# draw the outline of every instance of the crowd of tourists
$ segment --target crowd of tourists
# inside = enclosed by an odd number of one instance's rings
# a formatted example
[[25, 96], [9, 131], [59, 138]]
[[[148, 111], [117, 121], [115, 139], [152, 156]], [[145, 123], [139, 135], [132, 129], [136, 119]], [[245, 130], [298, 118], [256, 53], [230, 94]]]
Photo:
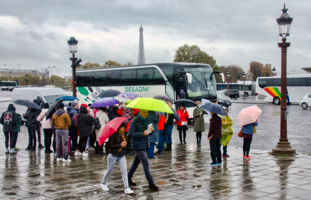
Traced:
[[[56, 157], [56, 162], [71, 162], [70, 157], [70, 152], [73, 151], [75, 156], [89, 156], [90, 151], [100, 155], [107, 155], [107, 169], [102, 180], [101, 187], [105, 191], [109, 190], [107, 182], [108, 178], [117, 162], [121, 170], [125, 193], [130, 194], [134, 192], [129, 187], [138, 185], [133, 180], [134, 174], [141, 162], [151, 191], [160, 189], [154, 183], [149, 167], [149, 163], [148, 159], [155, 159], [166, 151], [172, 151], [172, 133], [174, 120], [175, 120], [179, 134], [180, 145], [187, 144], [186, 139], [188, 128], [189, 115], [186, 108], [183, 104], [176, 111], [178, 118], [173, 114], [137, 109], [127, 108], [124, 102], [109, 107], [91, 108], [91, 105], [81, 104], [77, 100], [73, 100], [65, 109], [64, 103], [60, 103], [54, 108], [50, 119], [46, 115], [50, 105], [46, 103], [40, 104], [41, 109], [35, 109], [28, 107], [27, 111], [22, 115], [26, 121], [29, 137], [28, 146], [25, 150], [34, 151], [38, 148], [45, 148], [45, 153], [53, 153]], [[211, 165], [222, 165], [222, 157], [229, 157], [227, 147], [233, 134], [232, 126], [233, 122], [229, 116], [220, 116], [216, 113], [210, 112], [211, 118], [207, 138], [210, 144], [211, 155], [212, 161]], [[16, 154], [19, 149], [16, 147], [18, 135], [18, 133], [23, 122], [21, 115], [16, 113], [16, 110], [13, 104], [9, 104], [8, 109], [2, 115], [0, 119], [5, 137], [5, 143], [6, 153]], [[197, 147], [201, 148], [202, 134], [205, 130], [204, 116], [209, 113], [200, 107], [201, 102], [197, 101], [196, 106], [193, 112], [194, 122], [193, 131], [196, 132], [196, 139]], [[241, 132], [244, 139], [243, 150], [243, 159], [251, 159], [249, 153], [253, 135], [257, 122], [242, 126]], [[99, 141], [99, 137], [106, 124], [115, 119], [121, 116], [125, 118], [114, 133], [101, 145]], [[130, 171], [127, 172], [126, 155], [135, 155]], [[44, 133], [44, 146], [41, 142], [41, 126]], [[151, 128], [148, 132], [148, 124], [152, 124]], [[172, 109], [172, 104], [167, 102], [168, 106]], [[223, 146], [223, 154], [221, 154], [221, 146]], [[39, 104], [36, 99], [32, 102]], [[225, 109], [228, 114], [228, 108]]]

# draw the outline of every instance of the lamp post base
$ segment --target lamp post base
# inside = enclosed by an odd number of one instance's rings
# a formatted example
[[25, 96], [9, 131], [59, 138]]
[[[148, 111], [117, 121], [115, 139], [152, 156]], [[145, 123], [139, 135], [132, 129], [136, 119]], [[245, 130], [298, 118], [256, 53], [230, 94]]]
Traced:
[[296, 154], [296, 150], [295, 150], [291, 147], [289, 142], [285, 141], [279, 141], [275, 148], [273, 149], [272, 150], [272, 155], [294, 155]]

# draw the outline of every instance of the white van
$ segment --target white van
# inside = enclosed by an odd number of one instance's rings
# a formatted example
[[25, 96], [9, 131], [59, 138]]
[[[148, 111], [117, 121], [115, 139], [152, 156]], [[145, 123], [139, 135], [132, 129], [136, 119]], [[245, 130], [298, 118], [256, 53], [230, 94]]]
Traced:
[[67, 94], [63, 89], [59, 88], [50, 88], [36, 87], [28, 88], [30, 87], [25, 87], [23, 88], [15, 88], [12, 93], [12, 100], [22, 99], [31, 101], [31, 102], [35, 99], [37, 99], [45, 103], [49, 103], [50, 105], [54, 103], [56, 99], [63, 96], [67, 96]]

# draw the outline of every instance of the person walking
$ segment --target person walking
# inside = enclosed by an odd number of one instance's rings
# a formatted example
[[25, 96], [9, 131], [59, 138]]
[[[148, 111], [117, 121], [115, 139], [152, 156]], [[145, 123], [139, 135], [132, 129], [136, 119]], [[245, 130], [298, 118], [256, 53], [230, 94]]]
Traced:
[[[17, 124], [18, 118], [17, 114], [15, 112], [15, 107], [12, 105], [14, 104], [9, 104], [7, 111], [5, 111], [2, 115], [0, 119], [0, 122], [3, 126], [3, 130], [5, 138], [5, 146], [6, 150], [5, 153], [9, 153], [14, 154], [18, 153], [14, 150], [14, 142], [15, 128]], [[9, 149], [10, 147], [10, 151]]]
[[[164, 135], [165, 139], [166, 145], [167, 146], [165, 150], [163, 151], [170, 151], [172, 150], [171, 146], [172, 148], [172, 134], [173, 126], [174, 114], [167, 114], [166, 118], [165, 131], [165, 137]], [[172, 104], [168, 102], [168, 106], [172, 109]]]
[[[129, 185], [134, 186], [138, 185], [136, 183], [132, 181], [132, 178], [136, 170], [140, 163], [141, 162], [142, 162], [144, 171], [145, 172], [145, 176], [148, 181], [149, 185], [149, 189], [156, 191], [160, 188], [158, 187], [154, 184], [152, 176], [150, 172], [148, 159], [147, 158], [145, 154], [146, 149], [148, 148], [149, 142], [148, 129], [147, 127], [149, 123], [148, 117], [148, 111], [146, 110], [140, 110], [138, 116], [132, 120], [131, 125], [130, 123], [129, 133], [132, 141], [131, 142], [131, 146], [132, 148], [136, 153], [133, 163], [128, 173], [128, 177]], [[154, 131], [152, 127], [151, 129], [152, 133]]]
[[201, 144], [202, 132], [206, 131], [205, 130], [204, 118], [203, 115], [206, 114], [207, 114], [207, 112], [199, 107], [199, 105], [202, 103], [199, 101], [196, 102], [196, 107], [193, 112], [194, 122], [194, 132], [196, 132], [197, 146], [200, 147], [201, 147]]
[[53, 131], [52, 130], [51, 119], [46, 119], [46, 114], [49, 108], [49, 104], [48, 103], [44, 103], [42, 107], [43, 107], [40, 114], [37, 118], [37, 121], [40, 122], [42, 121], [42, 126], [44, 133], [44, 139], [45, 153], [50, 153], [54, 152], [49, 148], [51, 147]]
[[127, 166], [125, 154], [126, 154], [126, 146], [127, 144], [124, 132], [126, 127], [126, 126], [123, 122], [118, 129], [118, 131], [110, 136], [109, 143], [110, 152], [107, 158], [107, 169], [104, 175], [101, 187], [104, 191], [108, 191], [109, 189], [107, 184], [107, 180], [109, 176], [112, 172], [116, 162], [118, 162], [122, 175], [122, 177], [124, 184], [125, 192], [126, 194], [130, 194], [135, 193], [130, 189], [129, 185], [127, 173]]
[[222, 164], [221, 153], [221, 149], [220, 151], [221, 146], [220, 144], [220, 140], [222, 136], [221, 131], [222, 123], [221, 119], [216, 113], [210, 112], [212, 117], [210, 120], [210, 124], [208, 136], [208, 140], [210, 140], [210, 146], [212, 162], [211, 165], [220, 165]]
[[[222, 123], [222, 127], [221, 130], [222, 136], [220, 142], [222, 146], [223, 144], [223, 157], [229, 157], [229, 155], [227, 153], [227, 148], [228, 144], [230, 141], [232, 137], [233, 133], [233, 131], [231, 127], [234, 124], [229, 116], [221, 116]], [[226, 111], [228, 115], [228, 109], [227, 107], [224, 108]]]
[[103, 151], [103, 146], [100, 146], [98, 142], [99, 137], [101, 133], [104, 128], [105, 124], [106, 124], [110, 121], [109, 120], [108, 116], [106, 112], [106, 108], [105, 107], [101, 107], [96, 114], [96, 118], [97, 118], [101, 127], [99, 128], [101, 129], [95, 129], [96, 137], [96, 144], [95, 153], [98, 154], [102, 154], [100, 155], [104, 154]]
[[[37, 132], [37, 136], [38, 148], [44, 148], [44, 147], [41, 142], [41, 124], [38, 120], [37, 122], [36, 131]], [[38, 99], [34, 99], [33, 102], [34, 103], [38, 105], [40, 108], [40, 101]], [[39, 109], [37, 111], [39, 116], [40, 112], [41, 114], [41, 109]]]
[[[77, 127], [76, 127], [73, 122], [70, 127], [69, 128], [69, 135], [71, 138], [71, 143], [70, 148], [71, 146], [71, 151], [76, 151], [77, 145], [78, 135], [77, 131], [78, 133]], [[74, 121], [73, 120], [74, 116], [78, 114], [79, 108], [79, 102], [76, 100], [75, 100], [71, 102], [71, 106], [69, 106], [67, 107], [67, 111], [72, 122]]]
[[89, 137], [93, 134], [92, 127], [94, 120], [94, 118], [89, 115], [88, 114], [87, 108], [83, 106], [80, 107], [80, 112], [77, 117], [77, 121], [79, 132], [79, 137], [80, 135], [79, 141], [78, 148], [75, 153], [75, 155], [81, 155], [86, 157], [89, 154], [86, 152], [86, 148], [88, 137]]
[[155, 142], [156, 144], [159, 140], [158, 133], [158, 124], [160, 120], [160, 114], [159, 112], [149, 111], [148, 114], [148, 118], [150, 122], [151, 123], [152, 123], [154, 129], [153, 133], [149, 136], [149, 140], [150, 144], [147, 150], [147, 154], [148, 158], [152, 159], [156, 159], [157, 157], [154, 156], [154, 152]]
[[68, 156], [68, 129], [71, 124], [71, 120], [68, 114], [68, 113], [65, 112], [63, 103], [59, 103], [57, 107], [57, 111], [53, 114], [51, 121], [51, 125], [55, 125], [54, 126], [56, 130], [56, 145], [57, 157], [57, 161], [70, 162], [71, 162], [70, 158]]
[[186, 110], [184, 105], [181, 105], [179, 109], [176, 111], [180, 119], [180, 120], [178, 123], [176, 120], [177, 126], [177, 130], [179, 131], [179, 135], [180, 143], [181, 145], [184, 141], [184, 144], [186, 144], [186, 132], [188, 129], [188, 120], [189, 116], [187, 110]]
[[242, 131], [242, 135], [244, 140], [243, 145], [243, 158], [247, 160], [250, 160], [251, 158], [249, 155], [251, 144], [254, 132], [254, 128], [256, 131], [256, 127], [258, 124], [257, 120], [255, 123], [248, 124], [243, 126]]
[[164, 136], [163, 134], [165, 122], [166, 121], [164, 113], [160, 113], [160, 119], [158, 125], [158, 136], [159, 140], [158, 147], [158, 152], [157, 150], [156, 154], [163, 154], [164, 146]]
[[26, 149], [26, 150], [30, 150], [34, 151], [36, 148], [36, 132], [38, 124], [37, 119], [40, 113], [40, 110], [36, 109], [35, 109], [28, 107], [28, 108], [25, 115], [24, 113], [23, 116], [26, 120], [27, 119], [26, 125], [28, 129], [29, 139], [29, 143], [27, 148]]

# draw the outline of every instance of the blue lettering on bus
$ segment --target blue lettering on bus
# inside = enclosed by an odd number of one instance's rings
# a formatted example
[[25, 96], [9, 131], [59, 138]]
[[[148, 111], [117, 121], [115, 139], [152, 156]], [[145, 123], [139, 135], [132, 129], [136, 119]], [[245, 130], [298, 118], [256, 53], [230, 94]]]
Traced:
[[149, 92], [149, 88], [151, 87], [125, 87], [125, 92]]

